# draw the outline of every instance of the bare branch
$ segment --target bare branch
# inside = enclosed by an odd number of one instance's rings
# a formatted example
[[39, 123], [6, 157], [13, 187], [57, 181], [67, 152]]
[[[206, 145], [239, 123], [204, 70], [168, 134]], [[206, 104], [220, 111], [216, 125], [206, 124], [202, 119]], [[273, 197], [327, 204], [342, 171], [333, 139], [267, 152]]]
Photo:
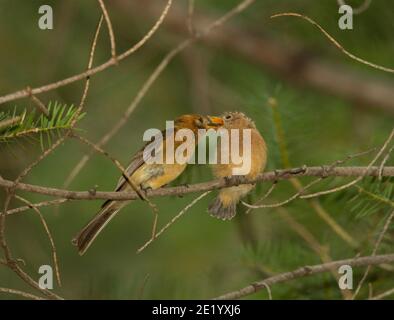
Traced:
[[36, 105], [37, 109], [47, 117], [50, 115], [48, 110], [44, 103], [34, 95], [31, 93], [31, 89], [29, 86], [27, 89], [29, 92], [30, 97], [34, 104]]
[[[270, 188], [268, 189], [264, 195], [253, 204], [253, 206], [255, 206], [259, 204], [267, 198], [268, 198], [273, 191], [277, 185], [277, 181], [274, 181]], [[253, 208], [249, 207], [252, 205], [248, 205], [246, 202], [242, 201], [241, 203], [248, 207], [248, 208], [245, 213], [248, 214]]]
[[106, 8], [103, 0], [98, 0], [100, 6], [103, 13], [104, 17], [106, 21], [108, 31], [110, 40], [111, 48], [111, 57], [114, 59], [116, 59], [116, 49], [115, 38], [113, 29], [112, 25], [108, 12]]
[[157, 222], [158, 210], [157, 206], [150, 201], [146, 196], [144, 192], [141, 192], [140, 188], [134, 184], [126, 170], [116, 158], [112, 157], [109, 153], [98, 146], [91, 142], [87, 139], [81, 136], [74, 133], [73, 132], [73, 137], [77, 138], [80, 141], [84, 143], [100, 154], [102, 154], [112, 161], [115, 165], [121, 172], [123, 177], [131, 187], [138, 195], [141, 199], [147, 202], [149, 206], [153, 211], [155, 217], [155, 221], [153, 227], [153, 233], [154, 235], [156, 223]]
[[[340, 191], [350, 187], [356, 184], [364, 178], [364, 175], [360, 175], [358, 178], [346, 184], [327, 190], [314, 193], [301, 196], [300, 198], [305, 199], [307, 199], [317, 197], [323, 195]], [[383, 154], [387, 147], [390, 143], [394, 136], [394, 129], [393, 129], [390, 134], [389, 136], [379, 151], [373, 159], [368, 165], [367, 167], [367, 171], [372, 167], [382, 154]], [[381, 176], [378, 172], [378, 177]], [[380, 172], [382, 170], [377, 170]]]
[[46, 296], [51, 299], [55, 299], [62, 300], [63, 298], [54, 293], [50, 290], [41, 288], [38, 283], [34, 280], [18, 265], [18, 261], [13, 258], [12, 254], [7, 242], [5, 235], [5, 227], [7, 211], [10, 201], [12, 197], [12, 194], [8, 188], [6, 191], [6, 195], [3, 212], [0, 215], [0, 245], [4, 253], [5, 261], [5, 265], [11, 269], [16, 274], [26, 283], [32, 287], [39, 291]]
[[384, 298], [390, 295], [394, 294], [394, 288], [391, 289], [380, 294], [376, 296], [370, 298], [369, 300], [379, 300]]
[[[391, 222], [394, 217], [394, 210], [389, 216], [386, 221], [382, 230], [380, 233], [378, 238], [375, 244], [372, 254], [372, 256], [375, 256], [380, 245], [383, 239], [383, 238], [387, 231]], [[352, 298], [352, 300], [354, 300], [358, 294], [365, 280], [366, 279], [371, 268], [371, 266], [368, 266], [358, 286], [357, 287], [355, 292]]]
[[51, 246], [53, 262], [55, 267], [55, 272], [57, 280], [58, 283], [61, 288], [62, 285], [60, 271], [57, 254], [55, 243], [53, 239], [52, 235], [46, 222], [44, 217], [37, 207], [38, 206], [35, 206], [29, 201], [15, 194], [15, 198], [25, 203], [30, 207], [36, 212], [44, 228], [49, 240]]
[[315, 180], [314, 180], [308, 184], [304, 187], [303, 187], [297, 192], [292, 196], [285, 200], [277, 203], [269, 204], [252, 205], [247, 203], [243, 201], [241, 201], [241, 203], [250, 209], [267, 208], [274, 208], [281, 207], [287, 204], [300, 197], [304, 192], [317, 183], [321, 181], [320, 178]]
[[222, 300], [227, 300], [238, 299], [248, 295], [253, 294], [263, 289], [267, 285], [271, 287], [273, 284], [285, 282], [299, 278], [327, 272], [333, 269], [337, 269], [343, 265], [349, 265], [353, 267], [359, 267], [371, 265], [379, 265], [385, 263], [394, 263], [394, 254], [388, 254], [386, 255], [368, 256], [335, 261], [311, 266], [305, 266], [290, 272], [285, 272], [251, 284], [239, 290], [235, 291], [216, 297], [215, 299]]
[[110, 67], [116, 64], [117, 61], [120, 61], [126, 58], [136, 51], [146, 43], [149, 39], [157, 30], [160, 25], [163, 21], [168, 12], [172, 2], [172, 0], [168, 0], [168, 1], [161, 15], [154, 25], [144, 37], [137, 43], [129, 49], [123, 53], [119, 55], [114, 59], [112, 58], [106, 62], [94, 68], [86, 70], [86, 71], [64, 79], [40, 87], [32, 88], [30, 91], [27, 89], [20, 90], [0, 97], [0, 104], [11, 101], [27, 97], [31, 94], [35, 95], [50, 91], [84, 79], [95, 74], [105, 70]]
[[6, 288], [0, 287], [0, 292], [12, 294], [18, 295], [23, 297], [26, 298], [34, 300], [44, 300], [44, 299], [38, 296], [28, 293], [18, 290]]
[[391, 150], [389, 150], [384, 158], [381, 163], [379, 171], [379, 180], [382, 180], [382, 172], [385, 165], [394, 149], [394, 146], [389, 149]]
[[[242, 184], [252, 184], [265, 181], [286, 180], [293, 178], [294, 176], [307, 177], [316, 177], [327, 176], [326, 170], [321, 167], [305, 167], [291, 169], [271, 171], [260, 174], [257, 178], [249, 180], [243, 177], [241, 178], [220, 179], [207, 182], [194, 184], [186, 186], [168, 187], [147, 191], [147, 198], [189, 194], [190, 193], [201, 192], [219, 189]], [[106, 200], [110, 199], [117, 200], [133, 200], [140, 198], [135, 192], [106, 192], [74, 191], [48, 187], [44, 187], [36, 185], [23, 183], [19, 183], [15, 189], [40, 194], [68, 199], [80, 199], [89, 200], [102, 199]], [[377, 177], [379, 173], [379, 167], [337, 167], [328, 173], [328, 177], [364, 177], [368, 176]], [[14, 187], [14, 182], [0, 177], [0, 186], [6, 188]], [[383, 171], [383, 176], [388, 177], [394, 177], [394, 167], [385, 167]]]
[[11, 209], [7, 211], [7, 215], [17, 214], [31, 209], [34, 207], [38, 208], [41, 207], [56, 205], [66, 202], [71, 201], [68, 199], [55, 199], [55, 200], [39, 202], [40, 203], [35, 203], [30, 205], [18, 207], [18, 208]]
[[[98, 153], [102, 154], [103, 155], [112, 161], [122, 174], [122, 175], [127, 182], [131, 187], [139, 196], [142, 199], [149, 202], [149, 201], [144, 194], [140, 192], [139, 187], [134, 184], [130, 179], [129, 175], [126, 171], [126, 170], [116, 158], [112, 157], [109, 153], [98, 146], [91, 142], [87, 139], [73, 132], [72, 136], [90, 147]], [[153, 204], [150, 205], [154, 206]]]
[[322, 27], [316, 22], [312, 19], [308, 17], [298, 13], [293, 13], [289, 12], [291, 13], [283, 13], [272, 15], [271, 18], [274, 18], [288, 16], [298, 17], [303, 19], [316, 26], [334, 45], [341, 51], [346, 55], [352, 59], [361, 63], [369, 66], [376, 69], [390, 73], [394, 73], [394, 69], [378, 65], [365, 60], [356, 56], [348, 51], [340, 44]]
[[[203, 42], [208, 45], [223, 50], [232, 55], [237, 55], [259, 67], [290, 83], [295, 86], [309, 88], [344, 99], [357, 106], [363, 106], [377, 110], [382, 110], [394, 114], [394, 92], [393, 88], [394, 82], [379, 76], [363, 72], [343, 63], [334, 62], [327, 59], [302, 43], [293, 39], [280, 40], [276, 34], [270, 34], [269, 28], [263, 26], [263, 32], [254, 32], [242, 30], [240, 25], [235, 24], [222, 27], [220, 32], [211, 33], [208, 37], [203, 37]], [[174, 7], [164, 26], [174, 32], [184, 35], [189, 35], [189, 29], [185, 27], [184, 14], [181, 9]], [[146, 6], [147, 1], [143, 1], [143, 10], [133, 10], [139, 13], [137, 18], [144, 14], [143, 18], [157, 14], [156, 5]], [[198, 14], [194, 13], [193, 20], [196, 27], [207, 25], [213, 18], [207, 14]], [[125, 8], [130, 8], [129, 2], [117, 2]]]
[[137, 250], [137, 253], [140, 253], [148, 246], [158, 237], [163, 233], [174, 223], [182, 216], [193, 206], [200, 200], [210, 193], [210, 191], [207, 191], [196, 198], [184, 208], [175, 216], [171, 219], [171, 221], [166, 224], [158, 233], [153, 233], [152, 237], [141, 247]]

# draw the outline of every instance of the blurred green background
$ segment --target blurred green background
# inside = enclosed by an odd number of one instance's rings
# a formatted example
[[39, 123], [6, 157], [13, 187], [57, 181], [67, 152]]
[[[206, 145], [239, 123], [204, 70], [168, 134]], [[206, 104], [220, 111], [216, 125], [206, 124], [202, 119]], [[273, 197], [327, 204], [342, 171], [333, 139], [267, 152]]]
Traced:
[[[210, 298], [241, 287], [270, 275], [291, 270], [304, 265], [321, 263], [321, 259], [294, 227], [298, 222], [311, 233], [333, 260], [369, 254], [390, 208], [360, 197], [350, 201], [358, 193], [356, 188], [321, 198], [317, 202], [353, 239], [358, 247], [353, 248], [319, 217], [308, 201], [297, 200], [280, 210], [258, 209], [246, 215], [241, 207], [237, 218], [230, 222], [218, 221], [207, 214], [206, 209], [215, 192], [197, 204], [141, 254], [135, 252], [150, 236], [153, 215], [147, 204], [134, 200], [106, 227], [85, 256], [80, 257], [69, 241], [99, 209], [100, 201], [75, 201], [42, 209], [56, 243], [63, 283], [54, 290], [66, 298], [81, 299], [189, 299]], [[178, 55], [160, 76], [124, 126], [104, 148], [125, 165], [142, 144], [142, 134], [148, 128], [163, 128], [166, 121], [186, 113], [220, 114], [224, 111], [240, 110], [253, 118], [267, 142], [269, 153], [268, 170], [284, 168], [283, 155], [278, 145], [285, 144], [292, 166], [329, 164], [350, 154], [381, 145], [393, 126], [394, 113], [376, 106], [346, 99], [305, 86], [296, 86], [297, 80], [289, 82], [287, 77], [270, 72], [267, 68], [221, 46], [198, 42]], [[29, 86], [36, 87], [81, 72], [86, 67], [91, 41], [101, 12], [96, 1], [44, 1], [0, 0], [0, 96]], [[393, 68], [394, 38], [394, 4], [390, 1], [374, 0], [366, 11], [354, 17], [354, 29], [345, 31], [338, 29], [338, 6], [335, 0], [314, 1], [300, 0], [259, 0], [227, 24], [246, 34], [267, 35], [286, 46], [296, 42], [323, 60], [355, 69], [364, 79], [377, 78], [389, 85], [394, 85], [393, 76], [352, 61], [340, 52], [313, 26], [299, 19], [288, 17], [272, 20], [268, 17], [274, 13], [295, 11], [309, 16], [317, 21], [351, 52], [372, 62]], [[120, 118], [145, 81], [167, 52], [188, 35], [168, 26], [165, 20], [159, 30], [141, 49], [118, 65], [93, 76], [85, 110], [87, 114], [77, 125], [82, 135], [97, 142]], [[39, 265], [52, 263], [49, 242], [36, 215], [31, 210], [7, 218], [7, 238], [15, 257], [25, 259], [27, 271], [37, 280]], [[115, 33], [118, 53], [122, 52], [141, 39], [158, 17], [147, 8], [163, 9], [165, 1], [145, 1], [117, 0], [106, 1]], [[82, 156], [91, 150], [75, 140], [69, 140], [33, 170], [25, 180], [29, 183], [62, 188], [64, 181]], [[342, 295], [332, 274], [328, 273], [273, 286], [271, 290], [274, 299], [341, 299]], [[113, 190], [119, 175], [118, 169], [105, 157], [96, 153], [68, 188], [74, 190]], [[14, 178], [42, 152], [39, 143], [22, 141], [0, 145], [0, 175], [8, 179]], [[198, 195], [191, 194], [184, 197], [152, 198], [159, 208], [159, 226], [163, 225]], [[394, 286], [393, 268], [373, 268], [359, 296], [366, 299], [370, 282], [376, 294]], [[78, 82], [38, 96], [43, 102], [56, 101], [70, 105], [79, 103], [84, 82]], [[195, 14], [212, 20], [222, 15], [239, 2], [232, 0], [195, 0]], [[175, 184], [207, 181], [212, 178], [208, 166], [191, 167]], [[54, 9], [54, 31], [38, 29], [38, 6], [49, 3]], [[99, 65], [110, 57], [110, 47], [107, 29], [103, 24], [94, 64]], [[28, 287], [8, 269], [0, 267], [0, 286], [30, 291]], [[393, 199], [392, 181], [379, 182], [366, 178], [363, 188]], [[291, 196], [295, 191], [290, 182], [281, 182], [266, 202], [273, 203]], [[179, 12], [187, 28], [187, 0], [174, 0], [172, 11]], [[3, 109], [35, 107], [28, 98], [1, 105]], [[389, 252], [394, 236], [394, 230], [391, 226], [378, 253]], [[254, 202], [269, 188], [270, 184], [260, 184], [247, 201]], [[43, 196], [21, 193], [33, 203], [50, 199]], [[364, 165], [373, 158], [369, 155], [349, 162], [354, 165]], [[325, 180], [319, 188], [337, 185], [346, 179]], [[279, 118], [285, 137], [278, 138], [278, 121], [274, 122], [275, 114]], [[355, 285], [360, 279], [365, 269], [354, 269]], [[268, 299], [267, 293], [262, 291], [248, 298]], [[273, 97], [278, 103], [276, 110], [266, 101]], [[362, 1], [348, 1], [357, 7]], [[14, 200], [11, 207], [23, 205]], [[1, 208], [4, 201], [3, 193], [0, 198]], [[2, 293], [0, 299], [10, 298]], [[303, 185], [311, 180], [302, 179]], [[387, 164], [394, 164], [392, 157]]]

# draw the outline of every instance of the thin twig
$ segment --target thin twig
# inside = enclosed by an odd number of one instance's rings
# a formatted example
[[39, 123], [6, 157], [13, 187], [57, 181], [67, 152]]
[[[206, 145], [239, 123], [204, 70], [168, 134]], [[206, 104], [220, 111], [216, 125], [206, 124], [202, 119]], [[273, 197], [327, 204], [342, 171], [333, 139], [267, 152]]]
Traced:
[[34, 300], [44, 300], [44, 299], [38, 296], [28, 293], [18, 290], [8, 288], [0, 287], [0, 292], [12, 294], [18, 295], [23, 297], [26, 298]]
[[[135, 185], [133, 181], [132, 182], [129, 176], [129, 175], [126, 171], [126, 170], [118, 160], [112, 156], [106, 151], [101, 148], [86, 138], [79, 135], [74, 132], [72, 136], [88, 146], [97, 152], [103, 155], [112, 161], [119, 170], [124, 178], [131, 187], [139, 196], [142, 199], [149, 202], [144, 193], [142, 193], [138, 186]], [[154, 208], [155, 206], [156, 205], [150, 203]]]
[[394, 254], [384, 255], [370, 256], [340, 260], [330, 262], [311, 266], [306, 265], [290, 272], [285, 272], [251, 284], [239, 290], [230, 292], [214, 298], [220, 300], [227, 300], [238, 299], [257, 292], [265, 288], [265, 285], [272, 287], [273, 284], [285, 282], [299, 278], [327, 272], [333, 269], [336, 269], [343, 265], [349, 265], [353, 267], [359, 267], [371, 265], [379, 265], [385, 263], [394, 263]]
[[[251, 63], [256, 67], [265, 70], [269, 69], [271, 73], [292, 85], [305, 87], [342, 98], [351, 102], [357, 101], [357, 105], [362, 105], [374, 110], [378, 109], [393, 114], [394, 110], [394, 100], [393, 81], [380, 79], [379, 75], [362, 74], [349, 65], [334, 63], [311, 51], [310, 47], [299, 41], [278, 41], [278, 36], [263, 33], [255, 34], [242, 29], [241, 25], [235, 23], [221, 28], [221, 32], [217, 32], [202, 39], [205, 44], [214, 48], [220, 48], [231, 54], [237, 55]], [[190, 35], [185, 25], [185, 17], [184, 10], [174, 7], [171, 14], [163, 27], [180, 35]], [[136, 18], [143, 19], [155, 15], [157, 11], [153, 5], [151, 10], [141, 0], [137, 9], [134, 8]], [[201, 27], [206, 25], [215, 18], [207, 14], [199, 14], [195, 12], [193, 20], [195, 25]], [[227, 105], [238, 105], [230, 98], [237, 98], [234, 92], [230, 92], [219, 102], [228, 101]], [[124, 10], [130, 10], [130, 2], [124, 1], [118, 3]], [[218, 86], [218, 82], [213, 79], [211, 85]]]
[[366, 190], [358, 185], [354, 185], [354, 186], [359, 192], [364, 194], [371, 198], [372, 199], [378, 202], [380, 202], [390, 206], [394, 208], [394, 201], [391, 200], [378, 194], [376, 194], [367, 190]]
[[41, 288], [39, 284], [34, 280], [18, 265], [18, 261], [13, 258], [12, 254], [7, 242], [5, 235], [5, 229], [6, 217], [9, 204], [13, 195], [12, 190], [6, 189], [6, 195], [3, 212], [0, 215], [0, 245], [3, 251], [5, 259], [6, 265], [7, 266], [26, 283], [30, 286], [34, 288], [39, 291], [46, 296], [51, 299], [55, 299], [62, 300], [63, 298], [58, 295], [47, 289]]
[[[315, 184], [321, 181], [325, 178], [329, 176], [332, 171], [340, 164], [342, 164], [352, 159], [368, 154], [377, 148], [374, 148], [369, 150], [349, 155], [345, 159], [337, 160], [328, 166], [322, 166], [323, 173], [318, 179], [314, 180], [307, 185], [303, 187], [299, 186], [297, 193], [285, 200], [281, 202], [272, 204], [263, 204], [257, 205], [257, 203], [252, 205], [242, 201], [242, 204], [249, 208], [246, 213], [253, 209], [264, 208], [274, 208], [279, 207], [285, 205], [303, 195], [305, 192], [307, 190]], [[269, 196], [273, 190], [275, 186], [277, 181], [273, 181], [276, 182], [258, 202], [260, 202]], [[283, 146], [284, 150], [287, 149]]]
[[241, 203], [250, 209], [269, 208], [274, 208], [281, 207], [291, 202], [299, 197], [307, 190], [315, 184], [321, 181], [320, 179], [316, 179], [311, 182], [287, 199], [283, 201], [277, 203], [269, 204], [252, 205], [247, 203], [243, 201], [241, 201]]
[[67, 78], [40, 87], [32, 88], [30, 91], [26, 89], [20, 90], [0, 97], [0, 104], [11, 101], [27, 97], [31, 94], [35, 95], [50, 91], [70, 84], [84, 79], [105, 70], [110, 67], [114, 65], [118, 62], [126, 58], [135, 52], [140, 48], [151, 38], [163, 21], [168, 12], [170, 7], [172, 3], [172, 0], [168, 0], [168, 1], [162, 13], [159, 18], [153, 26], [144, 36], [139, 42], [134, 45], [129, 49], [123, 53], [119, 55], [114, 59], [112, 58], [100, 65], [94, 68], [85, 71]]
[[106, 21], [108, 31], [110, 40], [111, 50], [111, 57], [114, 59], [116, 59], [116, 49], [115, 38], [111, 20], [109, 16], [108, 12], [106, 8], [103, 0], [98, 0], [100, 6], [103, 13], [104, 17]]
[[[380, 233], [378, 238], [375, 244], [372, 254], [372, 256], [375, 256], [380, 245], [383, 239], [383, 238], [387, 231], [391, 222], [394, 217], [394, 210], [389, 216], [386, 221], [385, 225]], [[352, 298], [352, 300], [354, 300], [358, 294], [365, 280], [366, 279], [371, 268], [371, 266], [368, 266], [361, 280], [358, 285], [354, 294]]]
[[60, 270], [58, 261], [57, 252], [54, 240], [52, 235], [46, 222], [44, 217], [38, 208], [35, 206], [29, 201], [20, 196], [16, 195], [15, 194], [15, 198], [23, 202], [36, 212], [44, 228], [49, 240], [51, 246], [52, 252], [52, 256], [55, 269], [56, 278], [59, 286], [61, 287], [62, 283], [60, 274]]
[[109, 153], [80, 135], [73, 133], [73, 137], [77, 138], [80, 141], [92, 148], [97, 152], [105, 156], [112, 161], [115, 165], [121, 172], [123, 177], [126, 181], [142, 200], [146, 201], [149, 206], [152, 210], [154, 215], [154, 220], [152, 232], [152, 236], [153, 238], [155, 233], [158, 216], [158, 207], [148, 199], [144, 192], [141, 192], [140, 188], [130, 179], [130, 175], [126, 171], [126, 170], [116, 158], [112, 157]]
[[267, 286], [269, 285], [264, 283], [264, 287], [267, 289], [269, 300], [273, 300], [271, 290], [269, 286]]
[[[261, 198], [256, 201], [253, 205], [257, 205], [259, 204], [271, 195], [271, 194], [277, 185], [277, 181], [274, 181], [272, 185], [271, 186]], [[246, 214], [248, 214], [253, 208], [248, 207], [248, 208], [245, 213]], [[241, 202], [245, 205], [246, 205], [243, 201]]]
[[380, 300], [390, 295], [394, 294], [394, 288], [391, 289], [380, 294], [370, 298], [369, 300]]
[[365, 60], [356, 56], [348, 51], [336, 40], [322, 27], [316, 22], [312, 19], [308, 17], [298, 13], [294, 13], [290, 12], [288, 13], [283, 13], [272, 15], [271, 18], [274, 18], [288, 16], [299, 17], [303, 19], [316, 26], [334, 45], [341, 51], [346, 55], [352, 59], [361, 63], [369, 66], [376, 69], [384, 71], [390, 73], [394, 73], [394, 69], [378, 65]]
[[36, 106], [38, 110], [42, 113], [47, 117], [51, 116], [50, 115], [49, 111], [45, 105], [41, 100], [31, 93], [31, 88], [28, 87], [27, 90], [29, 90], [30, 96], [30, 98]]
[[[363, 175], [361, 175], [356, 179], [346, 184], [327, 190], [314, 193], [301, 196], [300, 198], [305, 199], [307, 199], [317, 197], [328, 194], [340, 191], [350, 187], [356, 184], [360, 181], [365, 177], [364, 173]], [[366, 173], [371, 168], [383, 153], [393, 138], [394, 136], [394, 129], [393, 129], [390, 134], [389, 136], [381, 148], [372, 161], [368, 164]], [[379, 172], [378, 175], [379, 177]]]
[[[84, 106], [89, 88], [90, 82], [89, 76], [86, 80], [84, 90], [78, 107], [71, 121], [70, 125], [70, 129], [49, 148], [38, 157], [40, 158], [37, 159], [22, 171], [15, 181], [15, 186], [39, 163], [44, 159], [66, 140], [69, 135], [71, 135], [72, 131], [75, 126], [81, 112]], [[101, 16], [93, 39], [89, 56], [87, 69], [89, 70], [92, 66], [93, 61], [99, 33], [101, 28], [103, 17]]]
[[31, 204], [31, 207], [30, 205], [18, 207], [18, 208], [11, 209], [7, 211], [7, 215], [11, 215], [16, 214], [32, 209], [32, 207], [36, 207], [36, 208], [48, 206], [57, 205], [66, 202], [70, 201], [70, 199], [54, 199], [56, 200], [45, 201], [37, 203]]
[[383, 169], [390, 156], [394, 149], [394, 145], [393, 147], [391, 147], [389, 151], [387, 153], [383, 160], [382, 160], [379, 171], [379, 180], [382, 180], [382, 175]]
[[162, 228], [161, 228], [159, 232], [154, 234], [146, 243], [137, 250], [137, 253], [140, 253], [156, 239], [163, 233], [173, 224], [182, 216], [193, 206], [200, 200], [210, 193], [210, 191], [207, 191], [202, 194], [196, 198], [190, 203], [185, 207], [175, 216]]

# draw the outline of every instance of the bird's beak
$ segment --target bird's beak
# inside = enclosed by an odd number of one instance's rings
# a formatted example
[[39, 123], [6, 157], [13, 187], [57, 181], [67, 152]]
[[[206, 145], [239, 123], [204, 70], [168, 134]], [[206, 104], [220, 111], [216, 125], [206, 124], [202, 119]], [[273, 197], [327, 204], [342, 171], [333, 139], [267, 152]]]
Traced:
[[207, 127], [212, 128], [220, 127], [224, 125], [224, 122], [222, 118], [220, 117], [211, 116], [207, 116], [208, 121], [207, 126]]

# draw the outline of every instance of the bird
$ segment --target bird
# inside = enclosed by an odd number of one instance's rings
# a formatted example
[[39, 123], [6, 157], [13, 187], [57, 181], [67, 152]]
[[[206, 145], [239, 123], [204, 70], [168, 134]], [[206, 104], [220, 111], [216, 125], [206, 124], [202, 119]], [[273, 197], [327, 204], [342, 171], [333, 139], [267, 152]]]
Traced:
[[[177, 178], [186, 169], [187, 163], [180, 163], [173, 161], [169, 162], [153, 163], [149, 162], [144, 154], [144, 150], [148, 143], [135, 154], [125, 171], [129, 181], [125, 179], [124, 175], [121, 176], [115, 189], [118, 192], [133, 191], [132, 185], [139, 187], [144, 192], [150, 189], [154, 190], [166, 185]], [[72, 240], [72, 244], [76, 246], [80, 255], [84, 254], [101, 231], [116, 214], [126, 205], [131, 201], [127, 200], [106, 200], [103, 204], [100, 210], [94, 217]], [[156, 143], [159, 143], [158, 149], [161, 149], [166, 155], [166, 137], [172, 137], [179, 129], [190, 129], [196, 138], [199, 129], [216, 129], [222, 126], [224, 122], [221, 117], [209, 116], [203, 116], [195, 114], [186, 114], [175, 119], [173, 128], [164, 130], [160, 133], [161, 139], [155, 139]], [[174, 140], [174, 149], [183, 142]], [[197, 137], [193, 142], [193, 149], [197, 142]]]
[[[219, 130], [227, 130], [228, 133], [233, 129], [240, 129], [239, 141], [231, 141], [232, 136], [229, 133], [229, 144], [223, 146], [222, 139], [217, 146], [218, 160], [216, 164], [211, 164], [213, 175], [217, 178], [229, 178], [233, 176], [233, 169], [241, 167], [248, 155], [246, 151], [244, 155], [242, 154], [243, 146], [243, 129], [250, 129], [251, 133], [250, 160], [250, 171], [243, 176], [249, 179], [255, 179], [265, 168], [267, 160], [267, 147], [264, 139], [257, 129], [253, 120], [247, 117], [244, 113], [238, 112], [226, 112], [221, 116], [224, 121], [224, 126]], [[250, 192], [255, 186], [251, 184], [241, 184], [241, 185], [224, 188], [220, 190], [218, 195], [208, 207], [208, 211], [211, 216], [224, 220], [231, 220], [236, 214], [236, 207], [241, 198]], [[219, 156], [220, 148], [224, 147], [230, 149], [231, 142], [239, 142], [240, 157], [245, 157], [240, 164], [236, 164], [230, 160], [228, 163], [222, 163]]]

